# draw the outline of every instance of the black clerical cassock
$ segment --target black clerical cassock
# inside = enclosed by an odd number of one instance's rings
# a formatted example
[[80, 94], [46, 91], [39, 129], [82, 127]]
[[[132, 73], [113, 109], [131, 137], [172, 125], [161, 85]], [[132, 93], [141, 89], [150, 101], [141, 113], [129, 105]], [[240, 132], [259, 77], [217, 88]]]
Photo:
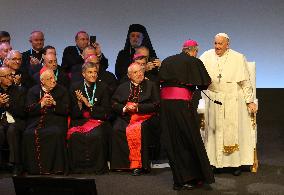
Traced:
[[[24, 70], [28, 72], [31, 77], [32, 75], [40, 70], [42, 61], [43, 61], [42, 54], [43, 56], [43, 50], [37, 51], [33, 49], [30, 49], [22, 53], [22, 61], [21, 70]], [[40, 63], [34, 65], [30, 64], [30, 61], [32, 57], [38, 59]]]
[[[153, 146], [159, 142], [159, 122], [157, 114], [159, 107], [160, 98], [159, 95], [159, 91], [156, 84], [151, 81], [144, 79], [138, 86], [129, 81], [122, 84], [118, 87], [112, 98], [112, 105], [114, 110], [118, 115], [116, 120], [114, 121], [112, 137], [111, 165], [111, 169], [149, 169], [149, 146]], [[133, 113], [124, 113], [123, 108], [130, 103], [138, 103], [138, 111]]]
[[[90, 173], [101, 174], [108, 171], [107, 159], [108, 157], [108, 143], [111, 126], [108, 121], [107, 122], [111, 109], [109, 92], [107, 86], [102, 82], [98, 81], [89, 86], [84, 80], [73, 84], [70, 89], [72, 102], [71, 123], [71, 127], [68, 131], [67, 137], [68, 141], [68, 149], [71, 172], [76, 173]], [[76, 90], [80, 90], [85, 98], [86, 97], [91, 105], [91, 107], [87, 107], [83, 102], [81, 108], [79, 107], [77, 98], [75, 92]]]
[[23, 150], [24, 168], [31, 174], [46, 174], [63, 173], [67, 171], [66, 161], [67, 163], [67, 154], [65, 141], [67, 129], [67, 119], [69, 107], [69, 96], [67, 91], [64, 87], [57, 85], [48, 93], [52, 96], [56, 103], [56, 105], [41, 108], [41, 100], [46, 92], [42, 88], [40, 85], [36, 85], [29, 90], [27, 96], [26, 107], [28, 114], [27, 126], [23, 136]]
[[211, 80], [202, 62], [198, 59], [183, 53], [166, 58], [162, 63], [159, 73], [161, 81], [161, 126], [162, 128], [161, 139], [167, 151], [170, 166], [173, 174], [174, 185], [181, 186], [194, 179], [210, 183], [214, 182], [214, 178], [206, 152], [204, 145], [202, 141], [196, 118], [195, 111], [193, 110], [191, 101], [194, 89], [197, 87], [204, 89], [210, 84]]

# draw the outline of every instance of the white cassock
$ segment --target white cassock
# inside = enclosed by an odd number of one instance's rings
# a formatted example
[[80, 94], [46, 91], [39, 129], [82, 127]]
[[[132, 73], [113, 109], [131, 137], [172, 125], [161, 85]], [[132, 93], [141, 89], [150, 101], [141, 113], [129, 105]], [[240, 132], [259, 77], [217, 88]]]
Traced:
[[227, 167], [238, 167], [242, 165], [252, 165], [254, 161], [254, 150], [255, 144], [252, 124], [246, 103], [254, 102], [254, 95], [249, 76], [248, 68], [245, 56], [229, 48], [221, 57], [217, 56], [214, 49], [203, 52], [200, 58], [203, 62], [212, 80], [211, 84], [206, 92], [209, 97], [214, 100], [220, 101], [222, 105], [215, 104], [206, 98], [205, 99], [205, 127], [206, 135], [204, 142], [210, 162], [210, 164], [218, 168]]

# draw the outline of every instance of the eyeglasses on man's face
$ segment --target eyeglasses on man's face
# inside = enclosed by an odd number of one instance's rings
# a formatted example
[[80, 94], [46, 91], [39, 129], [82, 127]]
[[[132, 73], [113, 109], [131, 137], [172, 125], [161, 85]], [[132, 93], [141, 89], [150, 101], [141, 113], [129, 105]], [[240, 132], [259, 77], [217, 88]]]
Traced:
[[2, 75], [0, 77], [1, 77], [8, 78], [6, 79], [13, 77], [13, 74], [12, 73], [8, 73], [10, 74]]

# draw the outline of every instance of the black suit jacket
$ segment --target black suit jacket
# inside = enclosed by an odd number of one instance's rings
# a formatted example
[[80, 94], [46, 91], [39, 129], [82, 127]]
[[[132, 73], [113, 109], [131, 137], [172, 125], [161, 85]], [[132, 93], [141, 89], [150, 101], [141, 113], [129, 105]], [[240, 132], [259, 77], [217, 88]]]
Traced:
[[[62, 65], [61, 65], [63, 69], [66, 73], [78, 73], [82, 72], [82, 66], [84, 62], [84, 61], [80, 54], [79, 54], [77, 49], [76, 46], [69, 46], [64, 49], [62, 60]], [[102, 53], [102, 56], [100, 62], [101, 66], [99, 67], [105, 70], [108, 68], [108, 60]], [[82, 50], [79, 49], [79, 50], [82, 54]]]

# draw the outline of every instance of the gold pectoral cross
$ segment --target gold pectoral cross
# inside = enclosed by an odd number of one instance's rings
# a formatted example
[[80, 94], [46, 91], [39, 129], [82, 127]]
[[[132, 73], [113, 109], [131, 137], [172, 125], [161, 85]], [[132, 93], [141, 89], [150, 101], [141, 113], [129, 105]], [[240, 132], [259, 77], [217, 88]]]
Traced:
[[220, 81], [220, 80], [222, 77], [222, 75], [220, 74], [216, 77], [219, 79], [219, 83]]

